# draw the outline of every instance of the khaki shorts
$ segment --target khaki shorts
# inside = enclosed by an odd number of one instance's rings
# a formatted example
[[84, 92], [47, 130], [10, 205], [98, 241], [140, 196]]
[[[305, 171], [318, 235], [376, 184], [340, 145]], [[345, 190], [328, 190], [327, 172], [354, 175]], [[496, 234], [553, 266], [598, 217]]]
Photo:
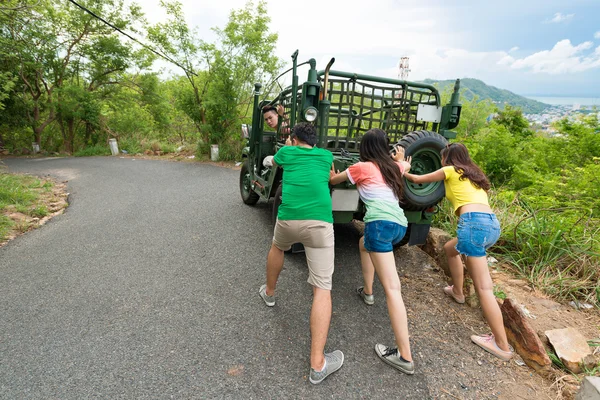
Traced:
[[334, 270], [334, 237], [333, 224], [317, 220], [277, 220], [274, 232], [273, 243], [279, 249], [285, 251], [289, 250], [294, 243], [301, 243], [305, 246], [305, 251], [309, 272], [308, 283], [316, 287], [327, 290], [331, 290], [332, 286], [332, 277]]

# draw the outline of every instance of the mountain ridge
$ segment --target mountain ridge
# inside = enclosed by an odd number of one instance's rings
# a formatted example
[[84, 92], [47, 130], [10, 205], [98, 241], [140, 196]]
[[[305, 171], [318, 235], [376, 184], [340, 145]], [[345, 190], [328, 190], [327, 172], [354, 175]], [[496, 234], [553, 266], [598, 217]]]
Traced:
[[[524, 113], [530, 113], [534, 114], [541, 113], [551, 106], [547, 104], [521, 96], [505, 89], [501, 89], [487, 84], [479, 79], [469, 78], [460, 78], [461, 97], [467, 100], [471, 100], [476, 96], [481, 100], [488, 99], [498, 106], [501, 110], [505, 104], [521, 108]], [[436, 85], [441, 92], [454, 85], [455, 80], [440, 80], [426, 79], [421, 82], [429, 84]]]

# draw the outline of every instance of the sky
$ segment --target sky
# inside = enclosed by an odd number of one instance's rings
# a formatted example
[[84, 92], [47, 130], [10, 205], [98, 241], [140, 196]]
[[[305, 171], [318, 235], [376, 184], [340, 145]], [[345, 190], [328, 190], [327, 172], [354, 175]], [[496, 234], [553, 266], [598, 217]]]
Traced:
[[[299, 49], [299, 60], [317, 59], [317, 69], [323, 69], [331, 56], [337, 59], [332, 69], [397, 78], [400, 57], [409, 57], [410, 69], [408, 80], [472, 78], [481, 79], [487, 84], [530, 96], [600, 97], [600, 0], [505, 0], [501, 1], [461, 0], [450, 1], [434, 0], [409, 1], [403, 0], [322, 0], [284, 1], [267, 0], [268, 13], [271, 19], [270, 30], [279, 34], [277, 47], [272, 51], [286, 63], [290, 63], [292, 52]], [[225, 27], [231, 10], [243, 8], [246, 0], [223, 0], [213, 1], [181, 0], [189, 26], [196, 27], [201, 38], [209, 42], [215, 39], [210, 27]], [[150, 23], [163, 21], [165, 16], [157, 0], [138, 1]]]

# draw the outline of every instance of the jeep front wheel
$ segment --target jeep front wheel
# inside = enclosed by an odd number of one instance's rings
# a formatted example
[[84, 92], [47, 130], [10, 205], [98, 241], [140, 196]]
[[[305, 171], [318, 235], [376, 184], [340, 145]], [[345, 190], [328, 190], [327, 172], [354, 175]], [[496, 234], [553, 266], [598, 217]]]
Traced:
[[249, 161], [247, 158], [243, 163], [240, 172], [240, 176], [239, 180], [240, 190], [241, 196], [244, 203], [249, 205], [253, 205], [257, 203], [259, 199], [259, 195], [252, 190], [251, 183], [251, 178], [249, 166]]

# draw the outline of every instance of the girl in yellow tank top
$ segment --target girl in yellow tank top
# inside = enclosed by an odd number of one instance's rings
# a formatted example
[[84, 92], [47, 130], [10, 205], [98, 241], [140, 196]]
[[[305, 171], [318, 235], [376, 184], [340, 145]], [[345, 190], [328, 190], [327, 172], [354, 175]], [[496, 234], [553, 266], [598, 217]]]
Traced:
[[500, 228], [497, 218], [489, 206], [487, 192], [490, 188], [490, 184], [484, 173], [471, 159], [466, 147], [459, 143], [451, 143], [441, 151], [442, 163], [443, 167], [434, 172], [425, 175], [403, 174], [410, 181], [416, 183], [424, 183], [444, 181], [446, 195], [459, 219], [456, 237], [445, 244], [444, 249], [447, 257], [453, 285], [444, 288], [444, 293], [462, 305], [466, 300], [463, 293], [464, 271], [462, 257], [471, 276], [486, 319], [493, 334], [471, 336], [471, 340], [480, 347], [507, 362], [514, 354], [508, 343], [500, 309], [493, 293], [493, 285], [487, 263], [486, 250], [496, 242], [500, 235]]

